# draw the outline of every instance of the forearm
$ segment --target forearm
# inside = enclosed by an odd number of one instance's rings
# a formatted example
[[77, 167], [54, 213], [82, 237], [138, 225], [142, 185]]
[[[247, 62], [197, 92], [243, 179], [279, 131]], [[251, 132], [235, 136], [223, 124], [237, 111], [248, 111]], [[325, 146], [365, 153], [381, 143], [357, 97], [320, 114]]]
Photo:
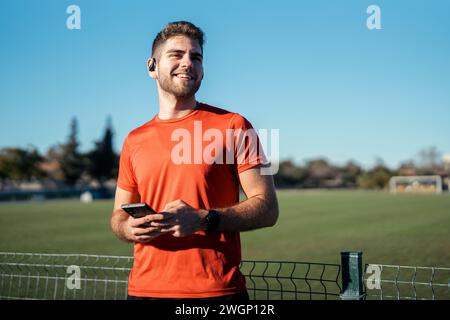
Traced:
[[247, 231], [271, 226], [275, 225], [278, 218], [278, 205], [276, 195], [274, 194], [267, 197], [257, 196], [252, 197], [231, 207], [219, 209], [215, 209], [221, 214], [219, 226], [219, 231], [236, 232]]
[[125, 229], [124, 227], [126, 222], [128, 218], [122, 214], [123, 209], [119, 209], [119, 210], [114, 211], [111, 218], [111, 227], [112, 231], [116, 236], [118, 238], [123, 241], [127, 242], [131, 242], [126, 236]]

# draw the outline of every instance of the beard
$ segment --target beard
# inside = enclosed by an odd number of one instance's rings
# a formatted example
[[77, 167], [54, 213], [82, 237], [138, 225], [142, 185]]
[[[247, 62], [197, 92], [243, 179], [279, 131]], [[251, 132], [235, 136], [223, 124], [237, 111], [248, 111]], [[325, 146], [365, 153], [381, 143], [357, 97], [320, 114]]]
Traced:
[[198, 80], [194, 79], [190, 81], [179, 81], [179, 79], [174, 79], [177, 77], [172, 75], [168, 76], [163, 76], [159, 75], [159, 84], [162, 89], [178, 98], [188, 98], [193, 97], [200, 87], [202, 79]]

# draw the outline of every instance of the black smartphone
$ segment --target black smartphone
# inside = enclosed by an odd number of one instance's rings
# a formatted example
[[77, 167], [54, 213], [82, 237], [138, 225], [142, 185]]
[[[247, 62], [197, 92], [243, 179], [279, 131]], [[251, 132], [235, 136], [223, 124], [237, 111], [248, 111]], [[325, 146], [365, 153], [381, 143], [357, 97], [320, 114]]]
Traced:
[[149, 214], [153, 214], [157, 212], [154, 210], [149, 206], [145, 203], [128, 203], [130, 204], [125, 204], [121, 205], [121, 208], [134, 218], [140, 218], [145, 216]]

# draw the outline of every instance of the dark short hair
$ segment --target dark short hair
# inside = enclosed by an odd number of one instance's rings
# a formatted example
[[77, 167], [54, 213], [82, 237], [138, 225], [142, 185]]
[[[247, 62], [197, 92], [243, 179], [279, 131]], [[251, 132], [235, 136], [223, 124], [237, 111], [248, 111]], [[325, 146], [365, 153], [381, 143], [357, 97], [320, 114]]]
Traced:
[[203, 52], [204, 34], [202, 30], [190, 22], [184, 21], [169, 22], [157, 35], [154, 40], [152, 46], [152, 57], [154, 56], [158, 48], [163, 44], [170, 38], [176, 36], [185, 36], [193, 40], [197, 40]]

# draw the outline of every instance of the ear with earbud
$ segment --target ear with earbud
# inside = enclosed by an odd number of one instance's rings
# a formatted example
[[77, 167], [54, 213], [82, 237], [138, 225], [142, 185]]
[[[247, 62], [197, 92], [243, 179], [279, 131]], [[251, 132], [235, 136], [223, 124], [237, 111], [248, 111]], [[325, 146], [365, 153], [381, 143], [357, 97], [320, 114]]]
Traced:
[[152, 58], [152, 61], [148, 69], [150, 73], [151, 72], [155, 70], [156, 60], [157, 59]]

